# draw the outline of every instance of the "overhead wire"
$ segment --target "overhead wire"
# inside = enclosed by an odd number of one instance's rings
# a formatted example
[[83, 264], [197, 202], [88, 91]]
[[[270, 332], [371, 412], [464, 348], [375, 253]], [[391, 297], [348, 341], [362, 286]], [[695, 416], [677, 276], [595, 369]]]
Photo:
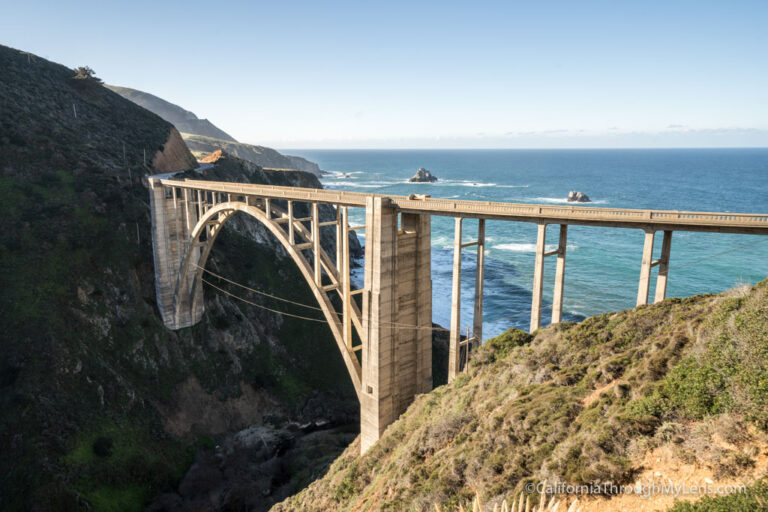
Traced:
[[[305, 304], [261, 291], [252, 288], [227, 278], [205, 268], [193, 263], [194, 266], [217, 278], [251, 292], [290, 304], [314, 310], [323, 312], [322, 308]], [[205, 283], [233, 298], [249, 304], [255, 307], [279, 314], [299, 319], [321, 323], [329, 323], [326, 319], [312, 318], [276, 310], [243, 298], [215, 285], [206, 279], [202, 278]], [[693, 260], [682, 265], [669, 267], [668, 270], [679, 270], [696, 264], [714, 258], [768, 241], [768, 239], [763, 239], [740, 245], [720, 252]], [[431, 327], [393, 322], [379, 322], [382, 324], [400, 328], [446, 332], [451, 331], [443, 327]], [[635, 282], [634, 278], [618, 281], [611, 286], [586, 295], [582, 295], [583, 298], [595, 297], [630, 282]], [[499, 317], [488, 322], [497, 322], [501, 320], [507, 320], [530, 315], [530, 311], [521, 311], [516, 313]], [[553, 304], [542, 305], [542, 310], [550, 309]], [[343, 314], [332, 309], [338, 315]]]
[[223, 293], [231, 297], [251, 305], [260, 309], [266, 310], [274, 313], [294, 318], [321, 323], [328, 323], [326, 319], [320, 319], [312, 318], [272, 309], [231, 293], [224, 289], [217, 286], [204, 278], [201, 278], [203, 282]]

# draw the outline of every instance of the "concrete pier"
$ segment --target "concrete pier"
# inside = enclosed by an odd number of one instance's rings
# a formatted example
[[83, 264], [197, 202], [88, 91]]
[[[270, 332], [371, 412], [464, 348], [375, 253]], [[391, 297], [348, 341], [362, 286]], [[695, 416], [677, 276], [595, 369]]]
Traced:
[[668, 231], [664, 230], [660, 259], [658, 265], [658, 273], [655, 294], [655, 302], [663, 301], [666, 297], [666, 293], [671, 247], [672, 231]]
[[402, 214], [402, 229], [398, 230], [398, 213], [384, 198], [371, 197], [366, 207], [366, 258], [365, 276], [368, 292], [364, 301], [363, 328], [367, 334], [363, 350], [363, 370], [361, 408], [361, 445], [363, 452], [375, 443], [389, 424], [398, 418], [412, 401], [416, 394], [428, 392], [432, 389], [431, 358], [431, 310], [430, 221], [427, 215]]
[[[449, 341], [449, 356], [448, 381], [452, 381], [469, 363], [471, 344], [482, 341], [483, 299], [485, 232], [485, 219], [478, 219], [478, 235], [477, 240], [463, 243], [463, 235], [462, 218], [456, 217], [455, 222], [454, 249], [452, 288], [451, 313]], [[461, 257], [463, 248], [477, 246], [477, 256], [472, 327], [472, 336], [468, 332], [464, 339], [461, 338]], [[462, 367], [462, 347], [466, 347], [464, 351], [464, 363]]]
[[534, 280], [532, 298], [530, 332], [533, 332], [541, 326], [543, 289], [545, 258], [552, 256], [557, 256], [556, 273], [555, 278], [553, 298], [551, 322], [556, 323], [561, 322], [562, 314], [566, 253], [567, 243], [567, 224], [560, 225], [558, 248], [552, 251], [546, 252], [546, 224], [538, 224], [537, 242], [535, 255]]

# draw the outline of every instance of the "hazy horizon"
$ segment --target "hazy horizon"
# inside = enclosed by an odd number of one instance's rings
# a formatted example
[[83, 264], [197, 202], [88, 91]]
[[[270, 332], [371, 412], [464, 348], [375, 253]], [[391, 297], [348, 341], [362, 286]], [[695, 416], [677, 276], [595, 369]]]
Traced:
[[639, 151], [646, 150], [650, 151], [663, 150], [768, 150], [768, 146], [668, 146], [606, 147], [602, 146], [586, 147], [471, 147], [358, 147], [293, 147], [281, 146], [272, 148], [282, 151], [315, 151], [319, 152], [326, 151], [330, 152], [337, 151], [380, 151], [384, 152], [413, 151]]

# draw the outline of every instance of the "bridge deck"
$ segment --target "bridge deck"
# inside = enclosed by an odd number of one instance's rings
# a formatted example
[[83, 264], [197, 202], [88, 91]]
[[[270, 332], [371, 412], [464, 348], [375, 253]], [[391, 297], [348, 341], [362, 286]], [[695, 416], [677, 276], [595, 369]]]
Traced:
[[405, 212], [455, 217], [529, 222], [536, 223], [603, 226], [608, 227], [731, 233], [768, 235], [768, 214], [627, 209], [605, 208], [591, 206], [547, 205], [427, 198], [419, 199], [408, 196], [373, 194], [345, 191], [194, 180], [160, 179], [161, 183], [166, 186], [241, 195], [359, 207], [365, 207], [367, 197], [375, 196], [385, 198], [394, 206]]

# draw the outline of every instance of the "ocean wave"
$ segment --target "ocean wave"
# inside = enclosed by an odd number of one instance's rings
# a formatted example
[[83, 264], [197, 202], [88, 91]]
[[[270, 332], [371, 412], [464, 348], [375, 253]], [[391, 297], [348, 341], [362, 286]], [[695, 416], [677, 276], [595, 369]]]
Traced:
[[[507, 243], [505, 244], [501, 244], [495, 245], [491, 248], [502, 250], [517, 252], [536, 252], [536, 243]], [[546, 250], [551, 250], [548, 245]]]
[[495, 183], [491, 183], [471, 182], [461, 182], [456, 185], [470, 187], [497, 187], [499, 186]]
[[348, 187], [369, 188], [379, 188], [396, 184], [396, 182], [361, 182], [339, 181], [327, 181], [320, 181], [325, 186], [344, 186]]
[[338, 171], [332, 171], [324, 170], [323, 172], [327, 175], [339, 177], [343, 177], [351, 175], [365, 174], [365, 172], [363, 171], [352, 171], [348, 172]]
[[[492, 246], [493, 249], [505, 250], [515, 252], [536, 252], [536, 243], [505, 243]], [[557, 244], [547, 244], [544, 250], [548, 252], [557, 249]], [[579, 246], [574, 244], [567, 244], [567, 250], [574, 250], [579, 248]]]
[[512, 188], [527, 188], [531, 185], [501, 185], [497, 183], [468, 180], [462, 180], [446, 179], [431, 183], [427, 182], [423, 183], [415, 182], [409, 182], [408, 180], [404, 180], [398, 183], [411, 184], [424, 184], [436, 186], [453, 186], [476, 187]]

